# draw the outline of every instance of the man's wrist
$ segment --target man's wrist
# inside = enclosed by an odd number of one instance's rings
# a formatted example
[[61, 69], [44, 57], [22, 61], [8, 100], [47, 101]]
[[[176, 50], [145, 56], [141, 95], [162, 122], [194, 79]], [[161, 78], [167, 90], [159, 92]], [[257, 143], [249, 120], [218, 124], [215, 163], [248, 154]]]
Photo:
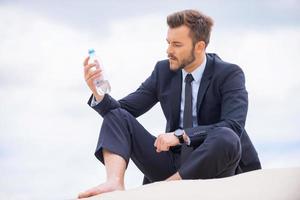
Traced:
[[179, 145], [180, 145], [180, 141], [178, 137], [174, 135], [176, 134], [173, 133], [174, 138], [177, 138], [175, 139], [176, 141], [176, 142], [174, 146]]
[[185, 132], [181, 129], [176, 129], [178, 130], [175, 130], [174, 134], [177, 138], [178, 139], [180, 144], [183, 144], [185, 142], [183, 137], [184, 133]]
[[93, 93], [94, 99], [95, 97], [96, 102], [99, 102], [97, 103], [101, 102], [104, 97], [104, 95], [100, 95], [97, 93]]
[[174, 137], [175, 135], [176, 137], [179, 142], [179, 144], [187, 144], [189, 146], [191, 142], [189, 137], [188, 136], [185, 132], [185, 131], [181, 129], [177, 129], [174, 133]]
[[93, 93], [91, 100], [90, 106], [93, 107], [94, 107], [100, 103], [103, 99], [104, 97], [102, 99], [100, 98], [96, 98], [96, 97]]
[[191, 141], [189, 137], [185, 132], [183, 129], [184, 133], [183, 135], [184, 143], [189, 146], [191, 143]]

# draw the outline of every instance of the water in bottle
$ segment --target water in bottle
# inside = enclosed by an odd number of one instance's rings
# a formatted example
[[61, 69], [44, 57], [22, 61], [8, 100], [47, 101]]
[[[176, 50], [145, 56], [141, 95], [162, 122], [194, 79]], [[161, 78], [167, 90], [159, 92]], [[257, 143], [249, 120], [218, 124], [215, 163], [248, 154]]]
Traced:
[[102, 63], [101, 63], [99, 58], [97, 58], [96, 54], [94, 49], [89, 49], [88, 53], [89, 55], [89, 64], [94, 63], [96, 63], [96, 67], [91, 68], [91, 70], [96, 70], [97, 68], [101, 68], [102, 72], [102, 76], [94, 80], [94, 83], [96, 87], [97, 92], [99, 95], [103, 95], [110, 92], [111, 90], [110, 84], [105, 75], [104, 70]]

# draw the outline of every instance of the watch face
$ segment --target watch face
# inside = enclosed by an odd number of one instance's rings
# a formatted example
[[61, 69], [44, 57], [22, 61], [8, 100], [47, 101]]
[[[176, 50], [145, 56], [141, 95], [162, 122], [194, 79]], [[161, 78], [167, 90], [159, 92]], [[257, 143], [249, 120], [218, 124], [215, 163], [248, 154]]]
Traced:
[[183, 136], [184, 132], [183, 130], [179, 129], [175, 131], [174, 134], [179, 140], [180, 144], [183, 144], [184, 142]]
[[177, 130], [176, 130], [174, 134], [177, 136], [182, 136], [183, 135], [183, 131], [179, 129]]

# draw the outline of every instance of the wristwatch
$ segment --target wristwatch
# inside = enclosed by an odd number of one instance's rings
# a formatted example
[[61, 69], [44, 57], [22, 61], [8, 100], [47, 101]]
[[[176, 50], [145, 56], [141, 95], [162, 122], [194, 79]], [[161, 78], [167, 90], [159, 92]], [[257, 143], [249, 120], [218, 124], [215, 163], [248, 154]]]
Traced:
[[182, 129], [178, 129], [176, 130], [175, 130], [174, 134], [179, 140], [180, 144], [186, 143], [185, 142], [183, 136], [184, 135], [184, 131]]

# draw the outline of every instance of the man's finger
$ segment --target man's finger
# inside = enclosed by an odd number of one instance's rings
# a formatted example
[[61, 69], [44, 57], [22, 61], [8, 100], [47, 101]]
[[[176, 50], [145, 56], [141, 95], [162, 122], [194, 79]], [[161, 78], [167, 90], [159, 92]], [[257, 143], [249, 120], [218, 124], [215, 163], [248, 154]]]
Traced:
[[161, 138], [162, 137], [158, 136], [157, 141], [157, 152], [161, 152]]
[[88, 77], [92, 76], [97, 73], [101, 73], [102, 71], [102, 70], [98, 68], [98, 69], [94, 67], [91, 67], [88, 71], [86, 75]]
[[101, 69], [91, 68], [85, 75], [85, 79], [88, 80], [89, 79], [96, 74], [100, 73], [100, 77], [102, 74], [102, 70]]
[[157, 138], [154, 143], [154, 147], [157, 147]]
[[165, 146], [164, 151], [169, 151], [170, 146], [169, 148], [169, 146]]
[[101, 77], [101, 72], [96, 72], [98, 73], [95, 73], [92, 75], [88, 77], [87, 77], [86, 81], [89, 82], [87, 81], [93, 80], [97, 78]]
[[84, 73], [87, 74], [90, 70], [90, 69], [94, 67], [94, 68], [98, 69], [100, 68], [97, 68], [96, 64], [94, 63], [90, 63], [92, 64], [88, 64], [84, 66]]
[[88, 62], [90, 57], [88, 56], [89, 57], [85, 58], [83, 65], [84, 66], [88, 65]]
[[161, 143], [161, 149], [159, 150], [163, 151], [167, 151], [168, 146], [166, 144], [163, 140]]

